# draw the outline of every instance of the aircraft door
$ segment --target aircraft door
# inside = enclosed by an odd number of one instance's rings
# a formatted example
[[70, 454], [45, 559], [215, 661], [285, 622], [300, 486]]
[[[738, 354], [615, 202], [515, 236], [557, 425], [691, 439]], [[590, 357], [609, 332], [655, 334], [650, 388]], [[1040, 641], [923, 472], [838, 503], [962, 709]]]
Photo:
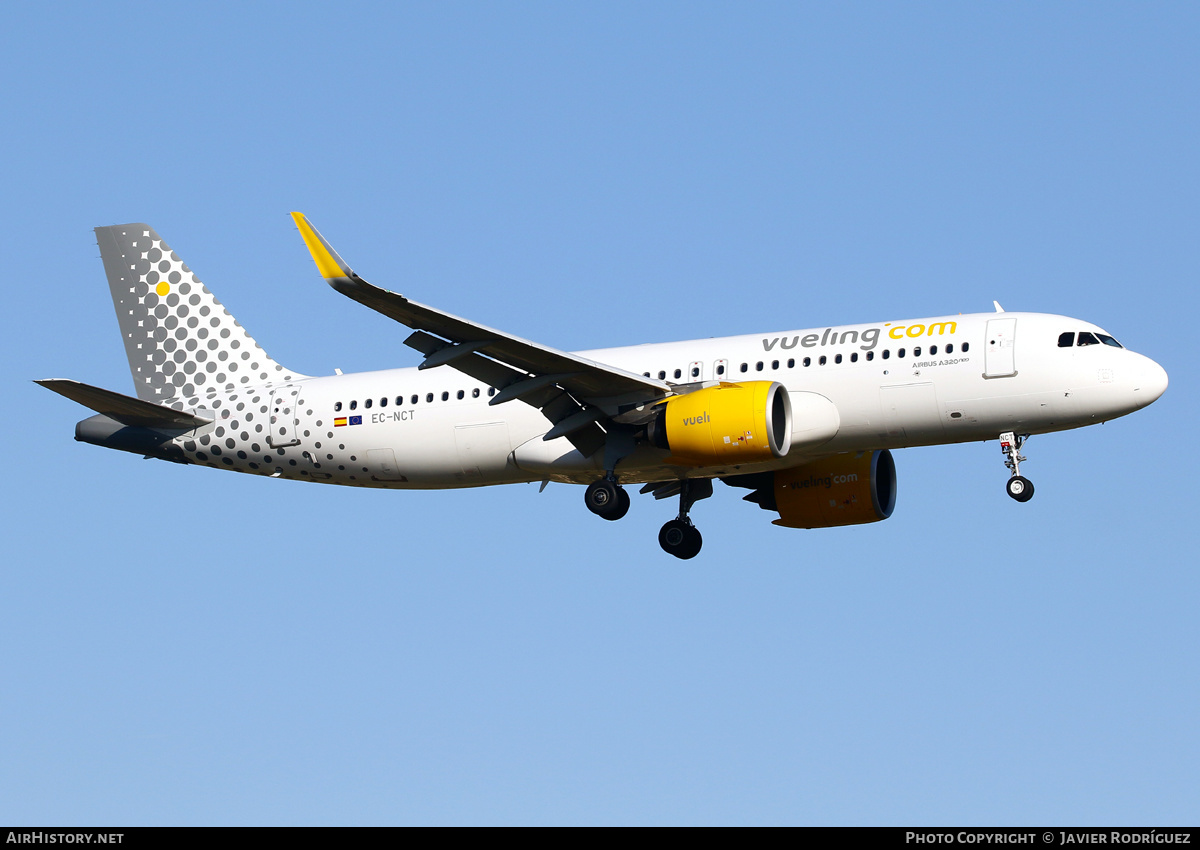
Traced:
[[296, 386], [275, 387], [271, 392], [270, 409], [270, 425], [267, 443], [273, 448], [285, 447], [299, 444], [298, 414], [297, 403], [300, 387]]
[[987, 340], [986, 344], [984, 378], [1008, 377], [1016, 375], [1014, 349], [1016, 318], [1011, 318], [989, 320], [987, 324]]
[[935, 388], [932, 382], [910, 384], [881, 387], [881, 405], [889, 439], [895, 440], [940, 438], [943, 432]]
[[690, 362], [685, 378], [686, 382], [698, 382], [703, 380], [703, 365], [701, 361]]
[[455, 441], [462, 470], [461, 477], [465, 479], [478, 479], [497, 475], [505, 470], [512, 450], [506, 421], [455, 426]]
[[720, 381], [728, 381], [733, 380], [729, 374], [729, 367], [728, 360], [722, 359], [714, 362], [713, 380]]
[[366, 453], [367, 462], [373, 480], [382, 481], [396, 481], [405, 482], [409, 480], [400, 471], [395, 456], [394, 450], [390, 448], [368, 449]]

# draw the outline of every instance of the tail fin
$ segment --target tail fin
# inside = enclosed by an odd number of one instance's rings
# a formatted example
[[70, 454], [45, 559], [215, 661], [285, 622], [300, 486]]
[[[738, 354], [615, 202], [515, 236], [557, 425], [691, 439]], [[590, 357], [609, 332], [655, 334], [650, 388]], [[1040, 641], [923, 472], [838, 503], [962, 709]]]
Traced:
[[142, 222], [95, 228], [138, 398], [156, 402], [185, 400], [244, 386], [303, 377], [272, 360], [151, 227]]

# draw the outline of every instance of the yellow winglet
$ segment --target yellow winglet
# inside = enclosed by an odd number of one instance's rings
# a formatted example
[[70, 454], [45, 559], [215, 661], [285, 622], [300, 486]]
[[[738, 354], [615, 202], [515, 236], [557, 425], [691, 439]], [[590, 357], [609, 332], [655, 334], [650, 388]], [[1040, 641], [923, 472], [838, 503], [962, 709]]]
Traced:
[[311, 225], [303, 214], [298, 212], [292, 212], [291, 214], [322, 276], [327, 280], [352, 277], [353, 273], [350, 268], [315, 228]]

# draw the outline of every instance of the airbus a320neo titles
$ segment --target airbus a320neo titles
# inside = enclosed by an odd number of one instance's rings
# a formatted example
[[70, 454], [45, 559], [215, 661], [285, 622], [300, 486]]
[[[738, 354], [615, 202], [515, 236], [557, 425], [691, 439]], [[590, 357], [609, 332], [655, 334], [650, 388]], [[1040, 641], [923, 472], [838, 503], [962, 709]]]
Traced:
[[137, 394], [136, 398], [69, 380], [41, 380], [40, 384], [97, 412], [76, 425], [76, 440], [155, 458], [286, 479], [388, 489], [429, 489], [556, 481], [584, 485], [586, 507], [601, 518], [617, 521], [630, 509], [629, 483], [658, 499], [678, 497], [678, 512], [659, 532], [664, 551], [683, 559], [697, 555], [703, 540], [690, 515], [696, 501], [712, 496], [714, 479], [750, 491], [743, 498], [779, 515], [774, 524], [796, 529], [878, 522], [892, 514], [898, 489], [891, 448], [1000, 439], [1012, 499], [1027, 502], [1034, 487], [1019, 469], [1027, 436], [1097, 424], [1135, 411], [1159, 399], [1169, 383], [1165, 370], [1090, 322], [1058, 315], [1003, 312], [933, 317], [625, 347], [572, 353], [543, 346], [410, 300], [359, 278], [301, 213], [291, 214], [323, 278], [337, 291], [413, 330], [404, 343], [424, 356], [418, 367], [318, 377], [304, 376], [270, 358], [152, 228], [140, 223], [95, 228]]

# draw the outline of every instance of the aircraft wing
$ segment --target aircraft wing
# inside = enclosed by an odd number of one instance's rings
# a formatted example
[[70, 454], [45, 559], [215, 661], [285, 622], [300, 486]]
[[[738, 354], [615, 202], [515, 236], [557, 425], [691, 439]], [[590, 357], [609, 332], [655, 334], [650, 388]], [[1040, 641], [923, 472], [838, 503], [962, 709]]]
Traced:
[[404, 343], [426, 355], [419, 369], [447, 365], [500, 389], [490, 403], [497, 404], [519, 399], [540, 408], [554, 425], [546, 439], [566, 435], [586, 457], [602, 443], [603, 435], [595, 423], [618, 414], [624, 406], [652, 403], [673, 393], [669, 384], [545, 346], [453, 315], [366, 282], [354, 272], [300, 212], [291, 214], [323, 277], [335, 290], [415, 330]]

